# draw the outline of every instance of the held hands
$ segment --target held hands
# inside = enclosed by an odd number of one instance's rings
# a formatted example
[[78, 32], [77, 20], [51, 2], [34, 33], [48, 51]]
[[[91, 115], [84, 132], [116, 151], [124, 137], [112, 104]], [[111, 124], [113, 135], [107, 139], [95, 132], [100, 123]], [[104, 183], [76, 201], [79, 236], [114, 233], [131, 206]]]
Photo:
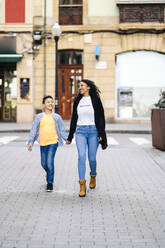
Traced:
[[32, 151], [32, 145], [31, 143], [28, 147], [28, 151]]
[[66, 143], [67, 145], [71, 144], [71, 142], [67, 140], [66, 139]]

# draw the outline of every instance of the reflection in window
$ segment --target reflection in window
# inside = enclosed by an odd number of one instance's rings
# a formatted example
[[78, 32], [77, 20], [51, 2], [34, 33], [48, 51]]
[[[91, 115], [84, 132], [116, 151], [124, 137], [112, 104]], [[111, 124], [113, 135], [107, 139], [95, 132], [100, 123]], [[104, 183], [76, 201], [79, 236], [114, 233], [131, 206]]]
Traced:
[[73, 51], [73, 64], [82, 64], [82, 52], [80, 51]]
[[83, 64], [83, 52], [79, 50], [61, 50], [60, 52], [59, 50], [58, 57], [58, 61], [60, 65], [67, 64]]
[[69, 5], [76, 4], [82, 4], [82, 1], [84, 0], [60, 0], [60, 5], [65, 5], [65, 4]]
[[60, 0], [60, 5], [66, 4], [70, 4], [70, 0]]
[[[135, 52], [128, 52], [118, 55], [116, 61], [116, 83], [117, 89], [116, 93], [117, 107], [117, 117], [124, 119], [130, 119], [134, 118], [139, 119], [144, 119], [142, 118], [150, 119], [151, 113], [151, 109], [158, 100], [159, 98], [160, 89], [164, 89], [165, 85], [164, 83], [165, 79], [164, 69], [165, 65], [165, 58], [164, 54], [148, 51], [137, 51]], [[151, 69], [154, 68], [154, 70]]]
[[82, 0], [72, 0], [72, 3], [75, 4], [82, 4]]
[[76, 70], [76, 73], [82, 73], [82, 71], [83, 70], [80, 69]]
[[15, 64], [11, 64], [12, 68], [8, 68], [7, 66], [7, 70], [4, 71], [4, 80], [5, 78], [3, 85], [4, 88], [3, 89], [4, 98], [3, 109], [3, 120], [14, 121], [16, 121], [16, 116], [17, 98], [17, 90], [18, 92], [17, 85], [17, 81], [16, 74], [17, 74], [15, 69]]
[[75, 87], [74, 76], [72, 76], [70, 77], [69, 88], [70, 90], [68, 91], [72, 94], [76, 93], [75, 92]]
[[81, 82], [82, 78], [81, 76], [76, 76], [76, 79], [77, 89], [79, 88], [80, 80]]
[[59, 51], [59, 64], [69, 64], [69, 52], [67, 51]]

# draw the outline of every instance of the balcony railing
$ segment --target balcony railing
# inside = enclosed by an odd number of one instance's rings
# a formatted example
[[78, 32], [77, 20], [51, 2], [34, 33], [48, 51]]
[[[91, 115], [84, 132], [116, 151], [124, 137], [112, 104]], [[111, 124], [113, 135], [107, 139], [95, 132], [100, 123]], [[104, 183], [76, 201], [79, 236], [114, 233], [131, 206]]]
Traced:
[[117, 5], [124, 4], [165, 4], [165, 0], [116, 0]]

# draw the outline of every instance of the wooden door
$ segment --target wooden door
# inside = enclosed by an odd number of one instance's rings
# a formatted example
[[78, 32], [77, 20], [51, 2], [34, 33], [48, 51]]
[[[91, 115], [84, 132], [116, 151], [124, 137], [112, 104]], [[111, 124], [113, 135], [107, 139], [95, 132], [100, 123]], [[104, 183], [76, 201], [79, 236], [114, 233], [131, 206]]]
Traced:
[[73, 100], [77, 94], [78, 90], [79, 84], [83, 76], [83, 65], [62, 65], [64, 66], [59, 66], [59, 70], [58, 73], [59, 73], [58, 77], [59, 79], [58, 84], [59, 104], [59, 112], [62, 117], [64, 120], [68, 120], [71, 119], [73, 103]]

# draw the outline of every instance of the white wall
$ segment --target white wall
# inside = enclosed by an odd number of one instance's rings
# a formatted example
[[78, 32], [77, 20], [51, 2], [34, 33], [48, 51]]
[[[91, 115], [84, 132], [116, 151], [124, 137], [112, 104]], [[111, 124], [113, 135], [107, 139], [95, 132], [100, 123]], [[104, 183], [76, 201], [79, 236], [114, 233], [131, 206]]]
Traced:
[[137, 51], [135, 52], [130, 52], [121, 54], [117, 56], [117, 68], [119, 72], [118, 78], [119, 82], [117, 83], [121, 86], [138, 87], [165, 87], [165, 55], [159, 53], [148, 51]]
[[88, 0], [88, 4], [89, 16], [118, 16], [119, 14], [118, 7], [116, 5], [116, 1], [114, 0]]

